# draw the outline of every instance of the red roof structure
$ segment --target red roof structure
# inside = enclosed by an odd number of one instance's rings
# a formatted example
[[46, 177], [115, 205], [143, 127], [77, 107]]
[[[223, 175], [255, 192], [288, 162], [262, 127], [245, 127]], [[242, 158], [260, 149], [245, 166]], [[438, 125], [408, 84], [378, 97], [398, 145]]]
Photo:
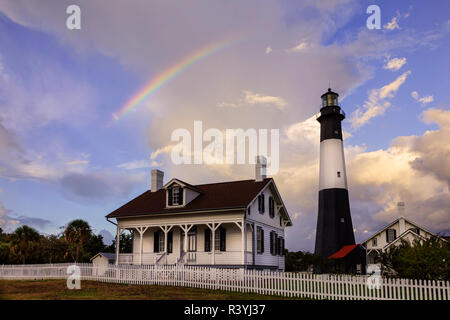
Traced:
[[336, 252], [328, 257], [328, 259], [336, 259], [343, 258], [352, 251], [359, 245], [357, 244], [354, 244], [350, 245], [346, 245]]

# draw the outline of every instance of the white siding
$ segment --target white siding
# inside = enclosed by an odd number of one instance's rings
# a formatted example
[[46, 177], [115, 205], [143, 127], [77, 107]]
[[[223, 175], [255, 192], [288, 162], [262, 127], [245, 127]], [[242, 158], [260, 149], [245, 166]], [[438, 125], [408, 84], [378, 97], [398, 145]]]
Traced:
[[[388, 229], [392, 229], [396, 230], [396, 237], [398, 238], [403, 233], [411, 228], [416, 228], [416, 227], [404, 219], [400, 218], [397, 222], [388, 228], [379, 233], [375, 235], [365, 242], [365, 247], [366, 245], [367, 250], [376, 249], [380, 250], [385, 247], [388, 243], [386, 240], [386, 234]], [[420, 229], [420, 235], [427, 238], [431, 236], [426, 230]], [[377, 242], [376, 246], [373, 245], [373, 240], [375, 237]], [[404, 227], [402, 226], [404, 222]]]
[[[276, 206], [275, 209], [275, 215], [272, 219], [269, 214], [269, 196], [273, 196], [270, 188], [266, 188], [263, 192], [264, 196], [265, 208], [265, 213], [259, 213], [258, 208], [258, 201], [257, 197], [250, 206], [250, 215], [247, 214], [246, 218], [249, 220], [262, 223], [279, 229], [284, 229], [284, 227], [280, 225], [280, 215], [276, 211]], [[275, 202], [275, 206], [278, 204]]]
[[[277, 213], [276, 206], [281, 204], [275, 202], [275, 214], [273, 218], [270, 217], [269, 210], [269, 197], [277, 198], [272, 193], [270, 186], [261, 193], [264, 194], [264, 205], [265, 209], [263, 213], [259, 213], [258, 208], [258, 197], [250, 206], [250, 216], [247, 211], [246, 219], [250, 223], [255, 223], [255, 242], [254, 247], [256, 252], [256, 228], [261, 227], [264, 231], [264, 253], [258, 254], [260, 253], [255, 252], [255, 266], [261, 266], [276, 267], [279, 269], [284, 269], [284, 256], [274, 255], [270, 254], [270, 232], [275, 231], [279, 237], [285, 238], [284, 227], [280, 223], [280, 214]], [[248, 242], [248, 251], [251, 251], [252, 245], [251, 238]]]

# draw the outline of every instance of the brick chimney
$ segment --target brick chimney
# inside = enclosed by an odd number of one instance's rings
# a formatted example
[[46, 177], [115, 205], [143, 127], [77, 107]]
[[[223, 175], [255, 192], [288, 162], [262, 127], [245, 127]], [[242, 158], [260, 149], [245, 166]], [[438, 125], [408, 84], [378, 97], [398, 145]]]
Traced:
[[152, 171], [151, 169], [151, 191], [154, 192], [155, 192], [162, 188], [163, 184], [163, 182], [164, 172], [157, 169], [153, 169]]

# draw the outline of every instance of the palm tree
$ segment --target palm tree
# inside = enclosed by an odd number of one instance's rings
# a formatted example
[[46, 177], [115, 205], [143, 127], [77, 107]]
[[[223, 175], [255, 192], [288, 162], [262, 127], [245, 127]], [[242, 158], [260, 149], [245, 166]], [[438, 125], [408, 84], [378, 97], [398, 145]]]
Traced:
[[12, 237], [11, 246], [10, 248], [13, 255], [17, 260], [24, 265], [28, 259], [28, 262], [39, 259], [37, 250], [36, 250], [41, 236], [36, 230], [25, 225], [16, 229]]
[[67, 251], [65, 256], [66, 258], [70, 255], [72, 259], [76, 262], [78, 262], [80, 256], [86, 244], [91, 236], [92, 231], [89, 225], [85, 220], [77, 219], [70, 222], [65, 229], [63, 233], [65, 241], [66, 241], [68, 246]]

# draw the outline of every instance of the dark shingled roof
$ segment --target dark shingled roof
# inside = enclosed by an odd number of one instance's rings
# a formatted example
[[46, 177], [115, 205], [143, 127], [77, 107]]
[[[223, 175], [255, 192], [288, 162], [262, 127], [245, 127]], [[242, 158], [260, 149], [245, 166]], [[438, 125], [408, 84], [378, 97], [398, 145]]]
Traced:
[[245, 208], [256, 196], [273, 178], [267, 178], [262, 181], [246, 180], [196, 185], [192, 186], [202, 192], [199, 195], [185, 206], [176, 208], [166, 208], [165, 189], [161, 189], [155, 192], [147, 191], [106, 216], [108, 218], [117, 218], [135, 216], [143, 216], [149, 214], [158, 214], [184, 212], [208, 210], [233, 209], [231, 208], [241, 209]]

